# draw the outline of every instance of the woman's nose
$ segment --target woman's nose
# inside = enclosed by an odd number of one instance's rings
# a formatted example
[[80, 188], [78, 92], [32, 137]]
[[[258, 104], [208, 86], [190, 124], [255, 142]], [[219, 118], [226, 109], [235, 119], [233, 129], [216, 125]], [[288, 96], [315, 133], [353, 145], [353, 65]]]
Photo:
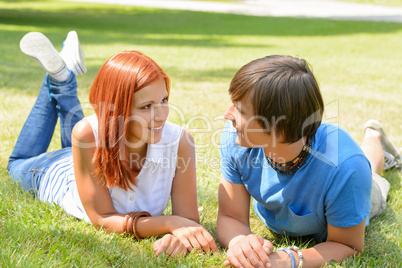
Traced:
[[162, 104], [162, 105], [155, 106], [153, 107], [154, 119], [156, 121], [165, 121], [167, 118], [169, 113], [169, 109], [168, 105], [166, 105]]

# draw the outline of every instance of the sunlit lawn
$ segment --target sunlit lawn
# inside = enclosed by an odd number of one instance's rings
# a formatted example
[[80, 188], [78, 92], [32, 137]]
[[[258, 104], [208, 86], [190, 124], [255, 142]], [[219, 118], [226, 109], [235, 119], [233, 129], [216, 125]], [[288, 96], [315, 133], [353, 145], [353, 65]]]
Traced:
[[[359, 143], [362, 137], [363, 125], [368, 119], [375, 118], [382, 122], [389, 136], [398, 147], [402, 147], [402, 93], [401, 58], [402, 24], [392, 23], [323, 20], [319, 19], [271, 18], [184, 11], [179, 11], [68, 2], [40, 1], [0, 1], [0, 166], [0, 267], [109, 267], [176, 267], [179, 263], [185, 267], [220, 267], [225, 259], [224, 250], [213, 256], [192, 254], [178, 259], [153, 258], [151, 238], [139, 243], [118, 235], [106, 233], [66, 215], [62, 210], [49, 204], [43, 204], [12, 184], [6, 170], [7, 162], [20, 130], [36, 98], [44, 73], [38, 65], [20, 52], [18, 45], [21, 38], [28, 31], [39, 31], [45, 33], [59, 50], [68, 30], [77, 30], [86, 55], [88, 74], [78, 77], [80, 99], [87, 115], [92, 114], [87, 102], [89, 89], [96, 73], [109, 56], [123, 50], [139, 50], [156, 60], [172, 79], [170, 120], [187, 127], [193, 134], [197, 143], [197, 169], [201, 222], [215, 235], [219, 170], [219, 134], [224, 124], [221, 116], [230, 102], [227, 90], [231, 78], [240, 67], [253, 59], [272, 54], [286, 54], [306, 58], [311, 64], [321, 86], [327, 109], [325, 120], [339, 125], [347, 130]], [[341, 265], [351, 267], [395, 267], [394, 263], [402, 263], [402, 198], [400, 176], [395, 170], [386, 174], [392, 185], [388, 208], [385, 213], [373, 221], [367, 230], [366, 247], [363, 254]], [[269, 233], [253, 213], [252, 228], [256, 233], [269, 237]], [[56, 131], [50, 150], [60, 148], [60, 137]], [[275, 243], [280, 246], [293, 242], [280, 240]]]

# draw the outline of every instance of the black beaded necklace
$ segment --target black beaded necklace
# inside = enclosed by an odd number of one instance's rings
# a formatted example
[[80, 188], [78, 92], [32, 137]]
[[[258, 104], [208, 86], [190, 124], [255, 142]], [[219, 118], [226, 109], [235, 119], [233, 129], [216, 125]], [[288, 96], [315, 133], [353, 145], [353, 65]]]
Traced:
[[276, 171], [282, 174], [288, 175], [293, 173], [297, 171], [303, 165], [306, 160], [306, 159], [309, 154], [312, 143], [312, 139], [310, 138], [309, 138], [306, 143], [303, 147], [300, 153], [294, 160], [284, 163], [278, 163], [267, 157], [266, 158], [270, 166]]

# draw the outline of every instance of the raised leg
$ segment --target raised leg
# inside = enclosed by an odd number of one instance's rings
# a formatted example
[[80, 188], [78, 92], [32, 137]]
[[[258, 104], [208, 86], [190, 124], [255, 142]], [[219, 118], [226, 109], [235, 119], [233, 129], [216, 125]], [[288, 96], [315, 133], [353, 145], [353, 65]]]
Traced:
[[[365, 125], [365, 135], [361, 146], [366, 155], [369, 159], [373, 169], [377, 174], [381, 174], [382, 170], [386, 170], [395, 167], [400, 167], [402, 164], [402, 158], [401, 154], [397, 148], [388, 138], [380, 123], [375, 120], [368, 120]], [[381, 168], [381, 172], [376, 172], [380, 170]]]
[[[8, 167], [9, 172], [14, 181], [19, 182], [24, 190], [38, 190], [41, 179], [51, 165], [66, 155], [71, 155], [71, 135], [74, 125], [83, 118], [83, 114], [81, 106], [77, 96], [77, 86], [75, 74], [79, 67], [81, 75], [86, 71], [84, 59], [84, 55], [75, 32], [67, 39], [71, 40], [64, 45], [65, 52], [63, 58], [58, 54], [49, 39], [41, 33], [32, 32], [27, 34], [21, 39], [20, 46], [22, 52], [29, 56], [45, 69], [47, 73], [43, 82], [37, 99], [34, 106], [23, 127], [9, 160]], [[58, 116], [60, 118], [62, 149], [51, 153], [46, 152], [51, 141], [57, 121]], [[73, 70], [68, 70], [64, 59], [69, 60], [70, 66]]]
[[46, 152], [52, 138], [57, 120], [57, 113], [55, 105], [55, 100], [50, 101], [48, 95], [47, 79], [48, 75], [46, 75], [41, 87], [38, 97], [22, 129], [10, 158], [10, 162], [16, 159], [24, 159], [39, 155]]
[[57, 112], [57, 114], [60, 119], [61, 138], [62, 148], [71, 147], [71, 134], [73, 128], [77, 122], [84, 118], [84, 117], [81, 105], [77, 96], [77, 85], [75, 75], [71, 73], [68, 80], [64, 82], [57, 81], [50, 78], [50, 96]]
[[384, 163], [384, 157], [383, 148], [381, 144], [381, 133], [378, 131], [374, 129], [370, 128], [366, 128], [365, 131], [362, 143], [361, 144], [361, 148], [370, 162], [372, 170], [376, 173], [380, 175], [382, 174]]

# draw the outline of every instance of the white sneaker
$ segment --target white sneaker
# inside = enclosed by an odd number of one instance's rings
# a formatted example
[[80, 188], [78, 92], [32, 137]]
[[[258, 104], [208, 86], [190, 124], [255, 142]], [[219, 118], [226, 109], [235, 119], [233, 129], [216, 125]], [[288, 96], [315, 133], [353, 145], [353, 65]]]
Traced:
[[62, 58], [61, 58], [51, 42], [45, 35], [39, 32], [30, 32], [23, 36], [20, 42], [20, 48], [22, 52], [30, 57], [34, 60], [40, 65], [56, 80], [63, 81], [67, 79], [69, 74], [65, 64]]
[[395, 159], [395, 157], [391, 154], [385, 151], [384, 152], [384, 163], [383, 170], [385, 170], [389, 169], [398, 165], [398, 163]]
[[389, 169], [393, 167], [397, 167], [402, 166], [402, 158], [401, 154], [397, 148], [388, 138], [380, 123], [378, 121], [374, 120], [370, 120], [366, 122], [364, 129], [368, 128], [368, 127], [376, 130], [380, 132], [381, 134], [381, 143], [383, 148], [384, 154], [384, 165], [383, 169], [385, 170]]
[[66, 39], [63, 43], [63, 48], [59, 54], [66, 64], [68, 69], [72, 71], [74, 74], [79, 75], [83, 74], [87, 71], [85, 63], [85, 55], [80, 44], [76, 31], [70, 31], [67, 36]]

